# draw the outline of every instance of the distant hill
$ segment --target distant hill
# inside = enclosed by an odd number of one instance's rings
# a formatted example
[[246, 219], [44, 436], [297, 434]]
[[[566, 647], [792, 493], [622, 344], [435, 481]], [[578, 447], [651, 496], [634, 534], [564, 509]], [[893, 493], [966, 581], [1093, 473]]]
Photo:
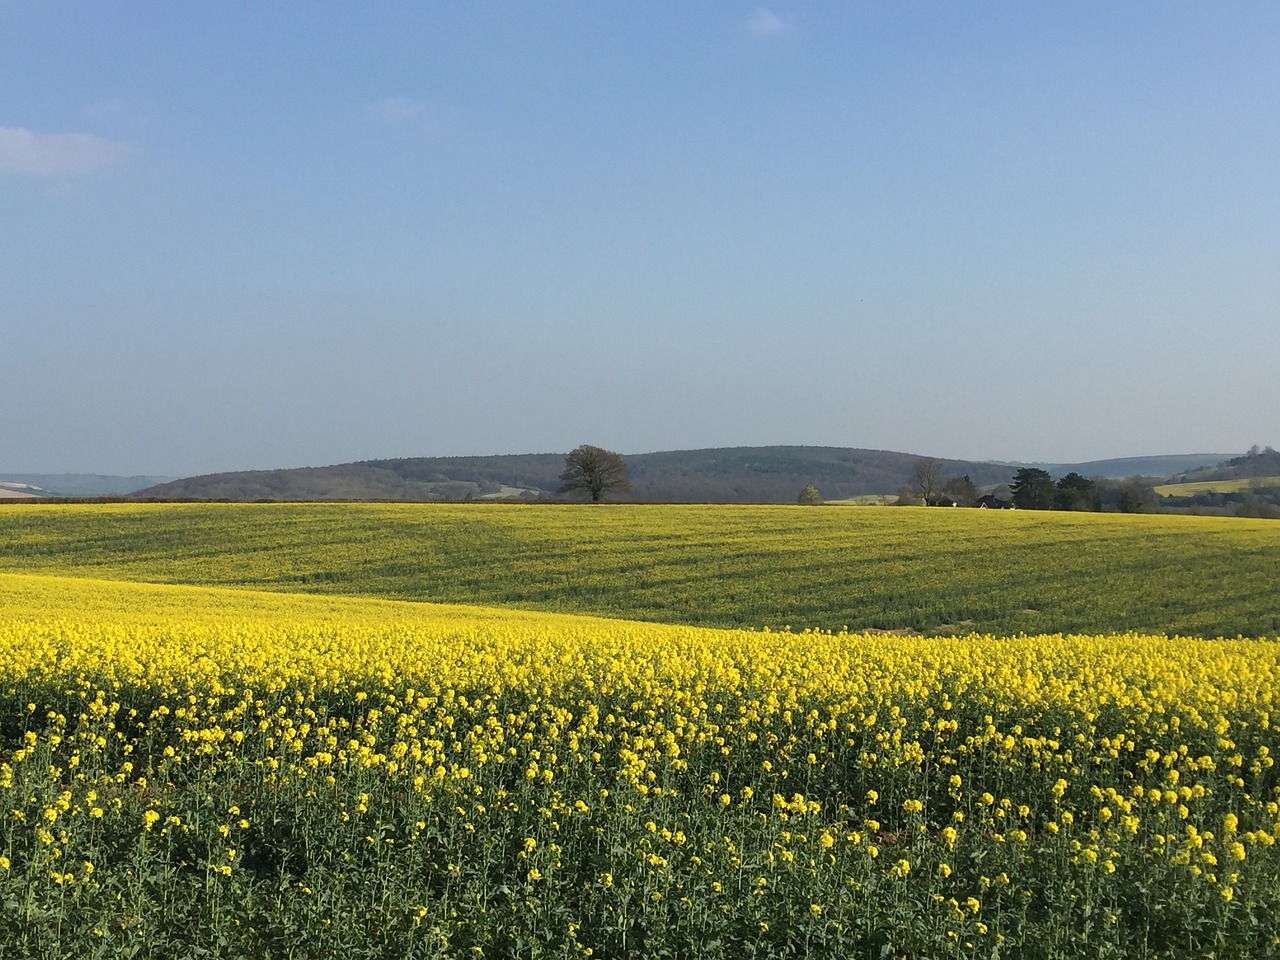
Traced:
[[38, 496], [71, 497], [114, 496], [125, 495], [174, 479], [170, 477], [144, 476], [124, 476], [89, 474], [25, 474], [0, 472], [0, 486], [16, 489]]
[[1069, 472], [1076, 472], [1085, 477], [1115, 479], [1126, 479], [1134, 476], [1164, 478], [1219, 464], [1228, 459], [1232, 454], [1212, 453], [1125, 458], [1090, 461], [1072, 464], [1018, 464], [1018, 466], [1037, 466], [1045, 470], [1055, 477], [1059, 477]]
[[1161, 497], [1160, 506], [1163, 510], [1189, 512], [1228, 514], [1238, 516], [1280, 519], [1280, 453], [1269, 447], [1262, 449], [1255, 447], [1243, 456], [1230, 458], [1213, 466], [1193, 469], [1172, 478], [1169, 483], [1155, 486], [1154, 490]]
[[[919, 455], [889, 451], [828, 447], [776, 446], [661, 452], [626, 458], [637, 499], [665, 501], [772, 502], [794, 503], [801, 488], [810, 482], [817, 486], [825, 500], [841, 500], [864, 495], [893, 493], [909, 482]], [[938, 459], [943, 476], [969, 475], [975, 485], [1007, 483], [1013, 472], [1007, 465]]]
[[1234, 481], [1255, 478], [1273, 477], [1280, 474], [1280, 452], [1268, 447], [1264, 449], [1256, 448], [1241, 456], [1223, 459], [1210, 466], [1203, 466], [1199, 468], [1188, 467], [1175, 481], [1181, 483], [1193, 483], [1209, 481]]
[[[565, 457], [559, 453], [475, 457], [411, 458], [367, 461], [323, 467], [222, 473], [173, 481], [133, 492], [139, 498], [257, 500], [391, 499], [395, 500], [534, 499], [554, 498]], [[642, 501], [792, 503], [803, 485], [814, 483], [828, 501], [894, 493], [909, 482], [918, 454], [866, 449], [811, 446], [770, 446], [721, 448], [624, 455], [634, 488], [631, 498]], [[1057, 477], [1073, 470], [1088, 476], [1123, 477], [1135, 475], [1162, 476], [1224, 459], [1217, 455], [1190, 455], [1049, 465], [1047, 469]], [[938, 459], [943, 477], [967, 475], [980, 487], [1009, 483], [1019, 464]]]

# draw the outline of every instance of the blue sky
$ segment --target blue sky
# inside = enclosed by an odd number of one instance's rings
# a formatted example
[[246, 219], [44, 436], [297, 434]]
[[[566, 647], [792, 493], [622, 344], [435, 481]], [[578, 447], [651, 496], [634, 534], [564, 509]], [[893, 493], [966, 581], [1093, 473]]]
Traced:
[[568, 3], [200, 4], [0, 0], [0, 470], [183, 474], [391, 457], [564, 451], [585, 441], [625, 452], [773, 443], [876, 447], [947, 457], [1061, 461], [1280, 445], [1280, 5], [1269, 3]]

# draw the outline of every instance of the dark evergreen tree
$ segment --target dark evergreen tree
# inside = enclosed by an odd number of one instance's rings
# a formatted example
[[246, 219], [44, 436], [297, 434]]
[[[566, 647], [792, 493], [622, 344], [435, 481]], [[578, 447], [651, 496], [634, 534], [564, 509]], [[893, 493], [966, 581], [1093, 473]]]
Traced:
[[1043, 469], [1027, 467], [1018, 469], [1010, 488], [1014, 504], [1018, 509], [1032, 509], [1045, 510], [1052, 509], [1054, 500], [1054, 486], [1051, 476]]
[[1058, 480], [1055, 488], [1053, 503], [1055, 510], [1096, 511], [1101, 509], [1101, 500], [1094, 481], [1084, 477], [1073, 471]]

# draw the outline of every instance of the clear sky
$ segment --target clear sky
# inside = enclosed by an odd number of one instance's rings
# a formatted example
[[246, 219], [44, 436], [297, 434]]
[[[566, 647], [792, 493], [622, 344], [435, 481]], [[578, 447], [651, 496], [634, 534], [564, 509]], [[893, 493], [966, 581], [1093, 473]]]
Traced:
[[394, 457], [565, 451], [585, 441], [627, 453], [712, 446], [790, 443], [884, 448], [944, 457], [1064, 461], [1280, 444], [1280, 3], [1267, 2], [783, 2], [215, 3], [0, 0], [0, 470], [183, 474]]

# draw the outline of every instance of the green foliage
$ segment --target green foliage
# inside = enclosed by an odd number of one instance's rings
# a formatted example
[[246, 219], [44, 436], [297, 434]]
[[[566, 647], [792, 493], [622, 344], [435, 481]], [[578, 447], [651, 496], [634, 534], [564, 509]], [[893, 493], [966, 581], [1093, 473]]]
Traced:
[[802, 505], [820, 505], [823, 501], [822, 495], [817, 487], [812, 484], [807, 484], [800, 492], [797, 498], [797, 502]]
[[857, 509], [794, 510], [787, 507], [618, 504], [605, 513], [565, 504], [231, 504], [61, 505], [8, 503], [0, 507], [0, 570], [70, 572], [82, 576], [522, 607], [711, 626], [906, 628], [932, 633], [966, 629], [999, 633], [1136, 629], [1206, 635], [1270, 635], [1280, 632], [1280, 524], [1227, 518], [1014, 511]]
[[1095, 482], [1075, 472], [1071, 472], [1059, 479], [1055, 487], [1053, 503], [1055, 509], [1064, 510], [1099, 510], [1102, 506]]
[[1047, 510], [1053, 508], [1054, 496], [1054, 487], [1050, 475], [1044, 470], [1037, 468], [1019, 468], [1010, 487], [1014, 504], [1018, 509]]
[[1157, 505], [1157, 497], [1150, 483], [1138, 477], [1134, 477], [1117, 485], [1115, 501], [1117, 509], [1123, 513], [1145, 513], [1153, 511]]

